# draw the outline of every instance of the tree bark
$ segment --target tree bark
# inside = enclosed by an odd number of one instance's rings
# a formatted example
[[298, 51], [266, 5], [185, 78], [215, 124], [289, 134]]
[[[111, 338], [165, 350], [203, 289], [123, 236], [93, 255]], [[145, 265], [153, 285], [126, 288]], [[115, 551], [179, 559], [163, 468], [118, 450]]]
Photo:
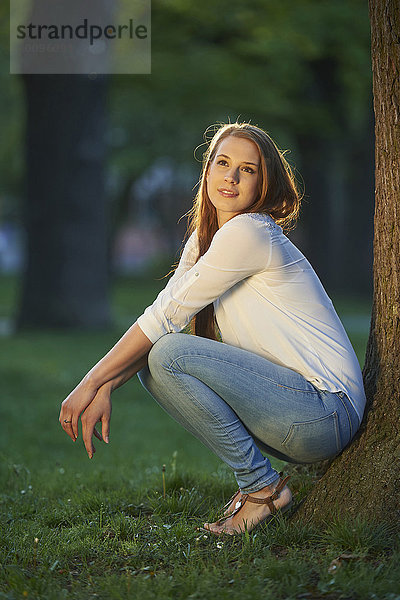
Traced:
[[297, 521], [312, 518], [314, 522], [330, 521], [333, 516], [360, 515], [369, 520], [383, 521], [400, 526], [400, 473], [399, 468], [400, 446], [400, 231], [399, 213], [400, 167], [400, 0], [370, 0], [371, 42], [375, 121], [376, 190], [374, 226], [374, 298], [370, 332], [363, 375], [368, 402], [364, 421], [354, 441], [330, 466], [294, 517]]
[[106, 78], [100, 77], [92, 80], [82, 75], [29, 75], [24, 77], [27, 107], [26, 141], [27, 187], [24, 217], [27, 240], [27, 262], [22, 284], [22, 295], [17, 323], [17, 329], [53, 327], [98, 329], [110, 324], [110, 308], [108, 294], [108, 223], [104, 179], [106, 112]]

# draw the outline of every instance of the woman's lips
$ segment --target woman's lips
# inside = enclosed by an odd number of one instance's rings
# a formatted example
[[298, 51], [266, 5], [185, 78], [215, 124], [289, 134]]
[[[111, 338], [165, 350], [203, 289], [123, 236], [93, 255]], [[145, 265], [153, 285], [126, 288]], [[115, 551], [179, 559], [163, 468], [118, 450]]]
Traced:
[[227, 197], [234, 197], [238, 196], [238, 192], [235, 191], [222, 188], [218, 189], [218, 191], [222, 196]]

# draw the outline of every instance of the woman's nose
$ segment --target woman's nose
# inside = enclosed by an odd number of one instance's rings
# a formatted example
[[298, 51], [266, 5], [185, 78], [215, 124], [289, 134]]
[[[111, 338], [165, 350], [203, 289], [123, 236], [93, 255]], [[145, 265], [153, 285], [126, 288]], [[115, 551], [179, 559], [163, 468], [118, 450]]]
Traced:
[[226, 174], [225, 177], [225, 181], [235, 184], [238, 182], [238, 177], [237, 173], [236, 173], [232, 171], [232, 172]]

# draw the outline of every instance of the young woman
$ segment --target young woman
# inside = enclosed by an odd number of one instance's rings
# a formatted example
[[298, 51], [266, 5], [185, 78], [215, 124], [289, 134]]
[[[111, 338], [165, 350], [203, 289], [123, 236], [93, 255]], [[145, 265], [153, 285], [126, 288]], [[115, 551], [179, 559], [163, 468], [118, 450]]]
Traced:
[[[78, 419], [81, 414], [83, 440], [90, 459], [93, 454], [92, 434], [108, 443], [112, 391], [137, 373], [142, 384], [164, 409], [232, 468], [239, 486], [220, 520], [203, 525], [210, 532], [233, 534], [248, 530], [291, 505], [292, 492], [261, 451], [292, 462], [309, 463], [329, 458], [339, 453], [350, 442], [360, 425], [366, 403], [360, 367], [350, 342], [329, 298], [311, 265], [283, 232], [298, 216], [300, 202], [290, 167], [267, 133], [248, 123], [223, 125], [217, 130], [205, 154], [199, 190], [190, 215], [187, 240], [178, 267], [164, 289], [111, 350], [88, 373], [62, 404], [60, 422], [66, 433], [75, 441], [78, 435]], [[94, 430], [97, 421], [102, 422], [102, 437]], [[193, 335], [180, 333], [191, 322]]]

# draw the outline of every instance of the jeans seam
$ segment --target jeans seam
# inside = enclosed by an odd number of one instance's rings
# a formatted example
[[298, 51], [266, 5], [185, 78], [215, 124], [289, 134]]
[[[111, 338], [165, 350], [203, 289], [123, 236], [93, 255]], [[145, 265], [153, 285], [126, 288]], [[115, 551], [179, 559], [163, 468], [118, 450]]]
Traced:
[[[167, 369], [174, 377], [177, 381], [179, 385], [184, 388], [185, 392], [190, 396], [193, 402], [195, 402], [198, 407], [209, 416], [211, 416], [214, 421], [225, 431], [229, 438], [232, 444], [237, 448], [237, 444], [235, 440], [231, 435], [229, 431], [226, 431], [226, 428], [222, 422], [213, 414], [205, 409], [203, 405], [197, 401], [197, 399], [187, 387], [184, 382], [181, 381], [172, 368], [172, 364], [176, 361], [175, 360], [171, 362], [171, 367], [167, 367]], [[247, 464], [245, 465], [247, 469], [251, 469], [251, 464]], [[240, 421], [239, 417], [236, 418]]]
[[351, 419], [348, 408], [343, 400], [343, 397], [340, 395], [338, 395], [339, 399], [340, 399], [341, 403], [345, 410], [348, 418], [350, 429], [350, 442], [352, 439], [354, 434], [353, 431], [353, 427]]
[[337, 454], [338, 453], [343, 449], [343, 446], [340, 434], [339, 421], [339, 416], [337, 411], [335, 410], [333, 414], [334, 414], [335, 425], [336, 445], [336, 446], [338, 450]]
[[[242, 370], [252, 374], [256, 374], [256, 375], [280, 388], [302, 393], [309, 394], [318, 394], [320, 390], [305, 390], [284, 385], [282, 385], [271, 379], [263, 375], [258, 372], [255, 372], [241, 365], [235, 364], [231, 361], [222, 360], [217, 358], [204, 355], [196, 353], [196, 357], [209, 359], [217, 362], [227, 364], [242, 369]], [[182, 358], [184, 359], [193, 355], [182, 355], [175, 357], [171, 364], [171, 366], [177, 361]], [[297, 371], [292, 371], [295, 373]]]

